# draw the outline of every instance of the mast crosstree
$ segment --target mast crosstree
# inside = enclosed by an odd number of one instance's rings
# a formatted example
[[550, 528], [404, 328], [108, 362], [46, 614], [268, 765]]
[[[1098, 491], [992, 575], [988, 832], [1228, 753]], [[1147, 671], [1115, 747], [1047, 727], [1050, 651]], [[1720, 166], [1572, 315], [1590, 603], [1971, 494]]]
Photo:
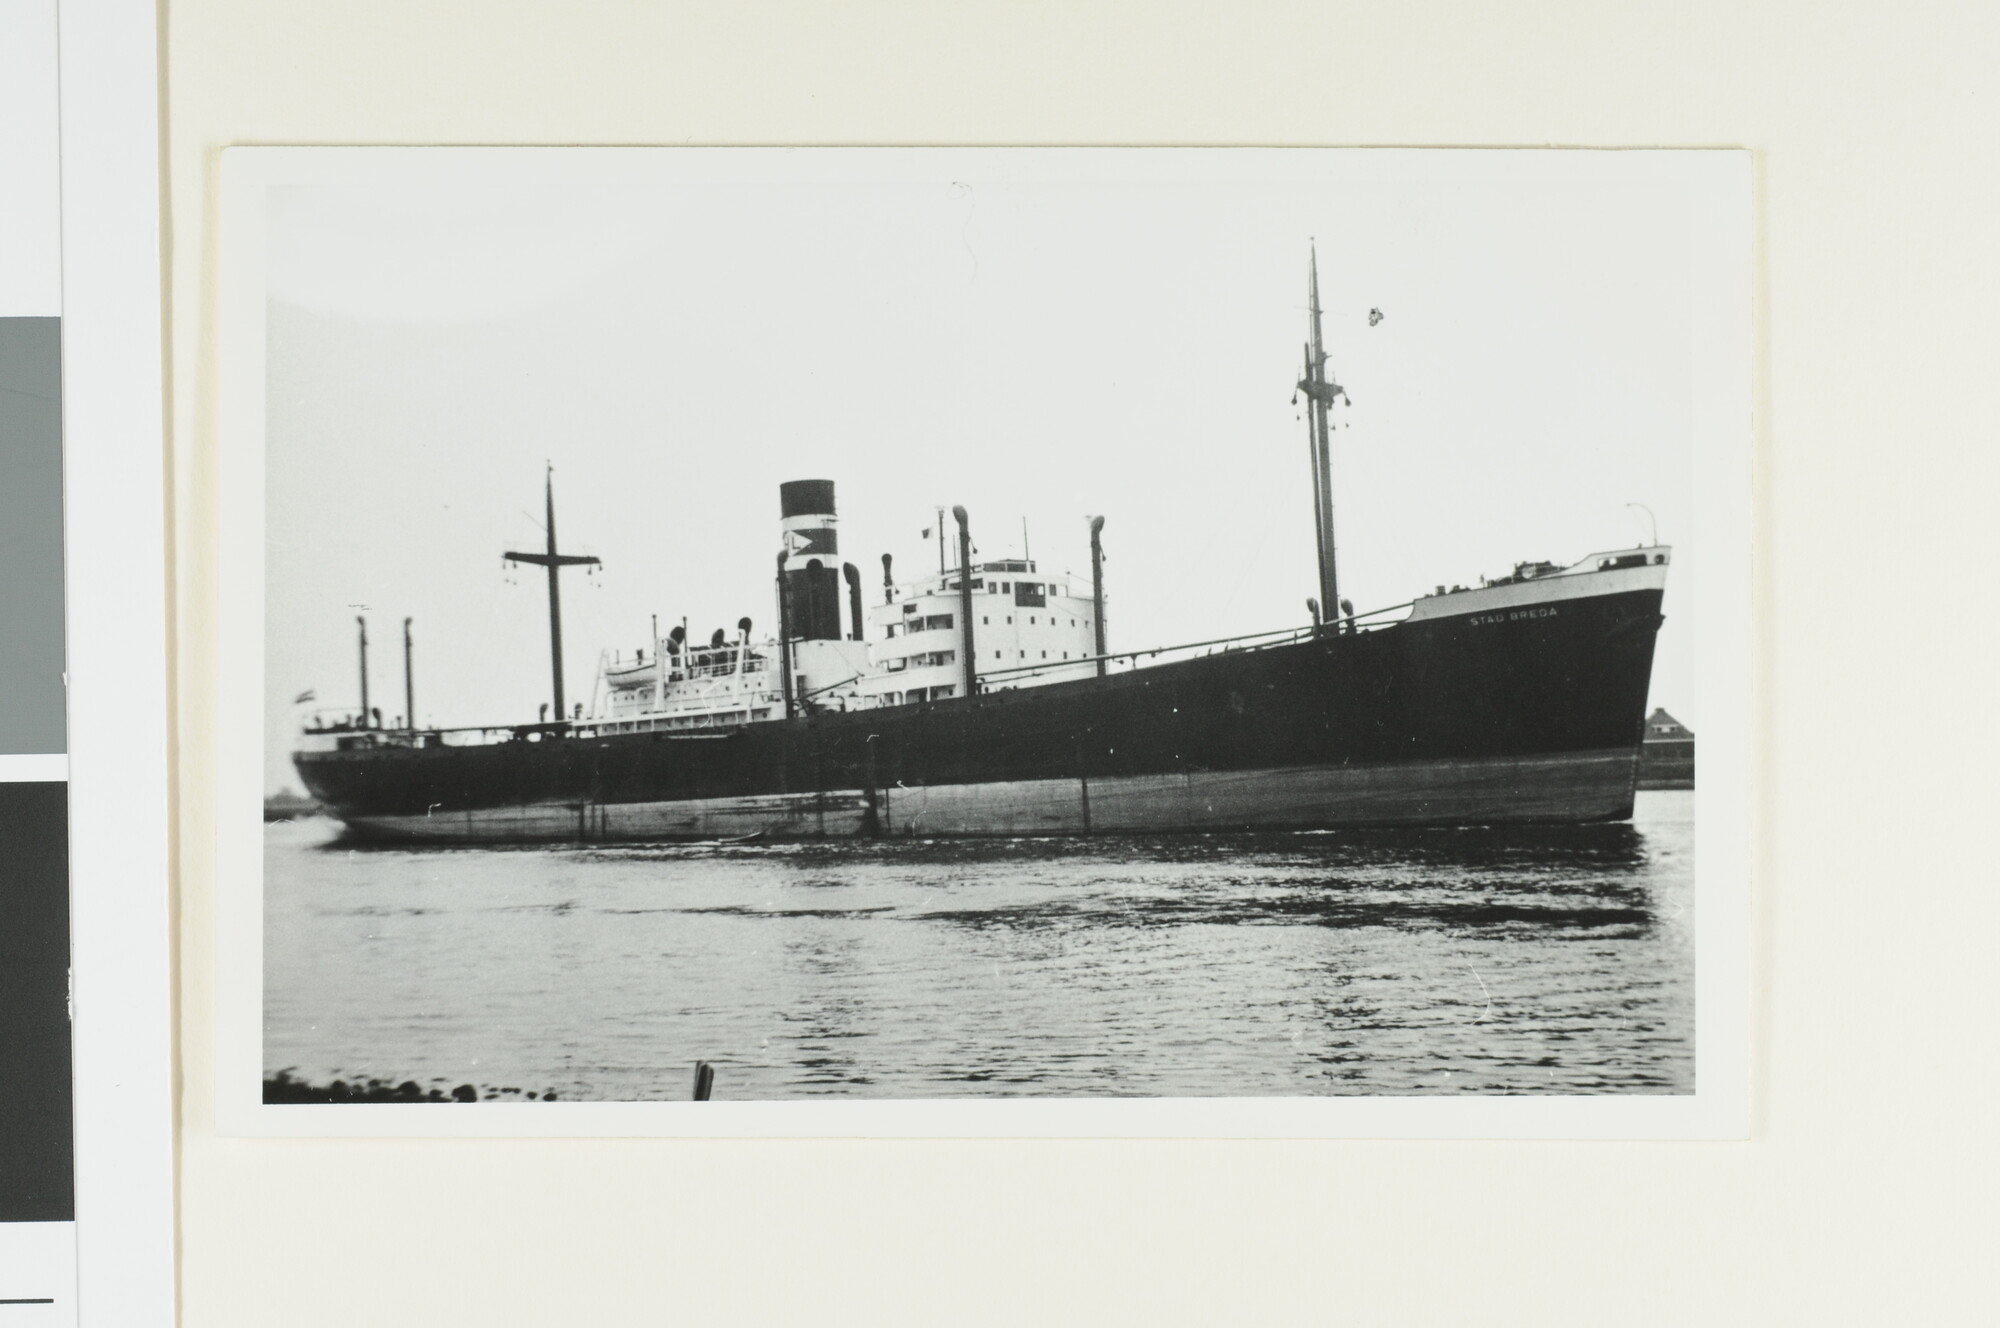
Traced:
[[556, 523], [553, 504], [552, 464], [548, 469], [545, 486], [546, 518], [546, 550], [540, 553], [506, 552], [502, 557], [507, 561], [547, 568], [550, 624], [554, 717], [558, 724], [565, 721], [560, 588], [559, 573], [563, 567], [600, 564], [601, 560], [594, 556], [563, 554], [558, 551]]

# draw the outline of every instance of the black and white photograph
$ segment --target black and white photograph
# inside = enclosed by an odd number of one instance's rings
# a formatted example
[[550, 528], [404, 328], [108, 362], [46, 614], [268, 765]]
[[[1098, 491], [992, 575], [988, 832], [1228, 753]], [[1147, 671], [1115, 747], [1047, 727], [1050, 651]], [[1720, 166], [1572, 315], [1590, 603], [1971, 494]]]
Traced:
[[484, 1110], [560, 1112], [575, 1104], [1135, 1100], [1685, 1100], [1739, 1083], [1740, 992], [1703, 999], [1705, 937], [1740, 929], [1739, 793], [1739, 613], [1748, 552], [1727, 520], [1748, 480], [1748, 193], [1736, 154], [1093, 150], [232, 150], [226, 173], [225, 456], [235, 463], [237, 679], [227, 815], [241, 833], [235, 1026], [263, 1116], [311, 1111], [321, 1133], [418, 1105], [447, 1134]]

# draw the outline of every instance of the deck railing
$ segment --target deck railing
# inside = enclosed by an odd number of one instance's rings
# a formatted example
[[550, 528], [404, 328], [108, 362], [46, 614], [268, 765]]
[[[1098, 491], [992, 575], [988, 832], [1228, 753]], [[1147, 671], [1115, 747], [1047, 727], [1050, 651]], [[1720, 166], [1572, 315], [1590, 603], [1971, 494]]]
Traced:
[[1326, 636], [1366, 633], [1394, 625], [1402, 619], [1391, 619], [1386, 616], [1405, 612], [1414, 606], [1414, 600], [1342, 619], [1322, 625], [1281, 629], [1201, 641], [1118, 652], [990, 670], [980, 669], [979, 680], [1002, 678], [1018, 679], [1042, 673], [1072, 670], [1081, 665], [1093, 665], [1102, 659], [1109, 665], [1122, 664], [1129, 669], [1208, 655], [1270, 649]]
[[[1132, 670], [1184, 659], [1276, 648], [1322, 637], [1365, 633], [1396, 625], [1416, 601], [1410, 601], [1316, 626], [1287, 628], [1192, 642], [979, 671], [980, 682], [996, 679], [1020, 680], [1052, 672], [1073, 671], [1099, 662]], [[597, 716], [583, 720], [483, 726], [408, 728], [368, 727], [334, 727], [304, 730], [304, 737], [369, 737], [378, 746], [421, 746], [429, 738], [446, 745], [474, 745], [555, 735], [592, 736], [614, 724], [654, 721], [652, 730], [672, 733], [698, 731], [693, 725], [667, 726], [664, 721], [679, 717], [655, 711], [625, 719]], [[761, 701], [778, 701], [777, 693], [759, 694], [717, 713], [746, 715]], [[807, 691], [802, 700], [858, 682], [862, 674]], [[769, 658], [754, 658], [744, 661], [745, 673], [769, 671]], [[716, 666], [717, 675], [733, 674], [734, 669]], [[479, 735], [467, 743], [464, 735]]]

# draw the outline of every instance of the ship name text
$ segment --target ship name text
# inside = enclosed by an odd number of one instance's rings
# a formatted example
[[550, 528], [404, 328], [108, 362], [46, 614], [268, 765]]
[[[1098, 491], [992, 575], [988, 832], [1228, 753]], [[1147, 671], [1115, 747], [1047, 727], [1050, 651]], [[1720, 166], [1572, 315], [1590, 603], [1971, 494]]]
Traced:
[[1468, 621], [1474, 625], [1486, 625], [1515, 620], [1554, 617], [1559, 612], [1554, 606], [1539, 606], [1509, 611], [1471, 615]]

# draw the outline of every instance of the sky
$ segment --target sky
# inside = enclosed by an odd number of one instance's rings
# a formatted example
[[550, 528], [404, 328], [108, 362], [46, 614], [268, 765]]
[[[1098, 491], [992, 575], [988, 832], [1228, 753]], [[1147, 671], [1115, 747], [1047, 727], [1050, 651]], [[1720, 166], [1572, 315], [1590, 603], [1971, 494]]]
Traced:
[[[964, 504], [981, 558], [1019, 554], [1023, 523], [1044, 570], [1088, 572], [1087, 516], [1104, 514], [1109, 643], [1113, 651], [1303, 624], [1316, 586], [1306, 421], [1293, 397], [1306, 329], [1307, 253], [1316, 244], [1331, 370], [1353, 399], [1335, 412], [1333, 480], [1341, 592], [1364, 611], [1541, 558], [1563, 563], [1657, 538], [1693, 557], [1692, 390], [1697, 302], [1686, 187], [1636, 154], [661, 152], [573, 154], [442, 154], [436, 169], [360, 172], [272, 190], [267, 216], [267, 787], [296, 786], [287, 755], [302, 691], [333, 709], [357, 706], [355, 616], [369, 619], [372, 699], [388, 716], [402, 712], [401, 620], [413, 618], [417, 715], [428, 725], [531, 720], [550, 691], [544, 576], [502, 566], [503, 550], [541, 548], [543, 468], [552, 464], [562, 545], [604, 559], [601, 571], [564, 573], [566, 692], [589, 703], [600, 650], [631, 651], [684, 616], [699, 638], [746, 615], [770, 629], [781, 481], [825, 477], [837, 482], [842, 554], [876, 585], [884, 551], [906, 572], [935, 565], [934, 509]], [[1694, 727], [1691, 576], [1670, 576], [1651, 697]]]

